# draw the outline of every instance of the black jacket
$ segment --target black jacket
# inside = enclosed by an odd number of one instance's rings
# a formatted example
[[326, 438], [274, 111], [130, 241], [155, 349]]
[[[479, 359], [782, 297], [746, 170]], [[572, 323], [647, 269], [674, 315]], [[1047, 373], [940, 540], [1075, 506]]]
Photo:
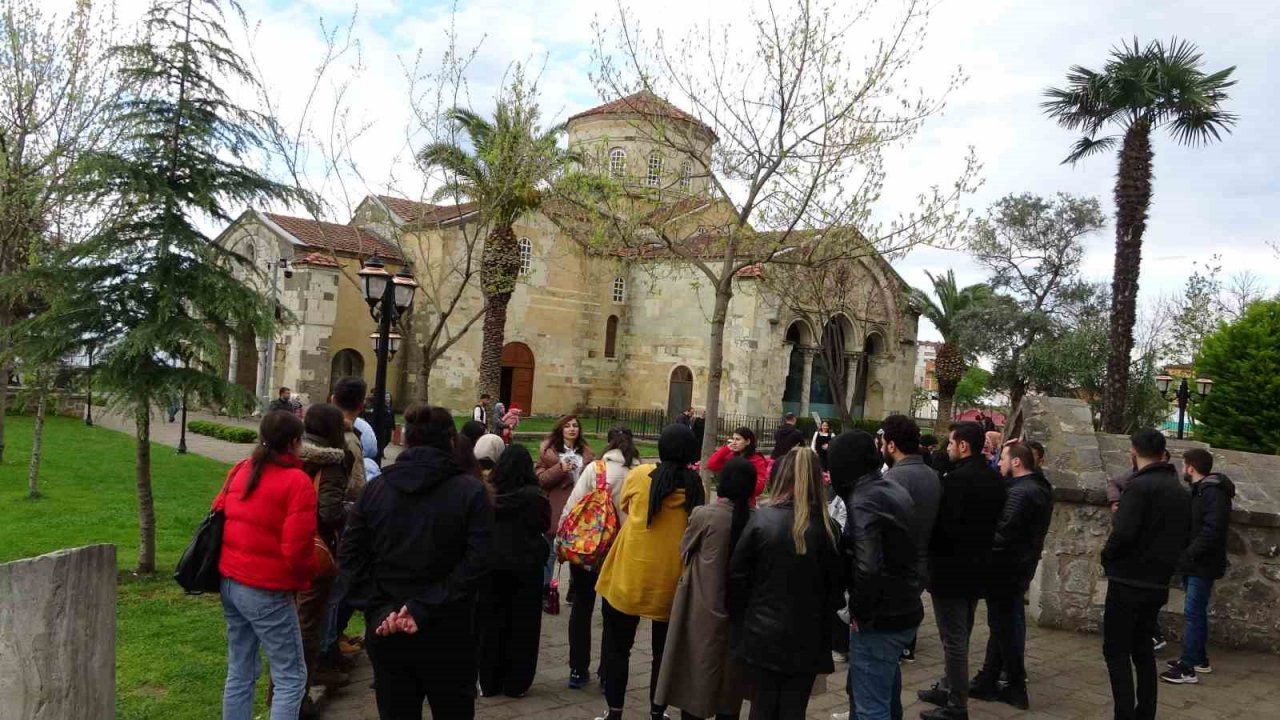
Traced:
[[1101, 554], [1102, 563], [1109, 581], [1140, 588], [1166, 590], [1188, 541], [1191, 516], [1190, 495], [1181, 485], [1171, 464], [1161, 462], [1151, 464], [1137, 471], [1130, 479], [1121, 496], [1112, 531]]
[[831, 616], [844, 604], [839, 555], [822, 524], [827, 523], [833, 535], [839, 531], [821, 506], [814, 507], [805, 536], [806, 554], [797, 555], [791, 534], [794, 511], [790, 505], [760, 507], [752, 514], [731, 557], [727, 604], [733, 622], [732, 647], [737, 658], [758, 668], [786, 674], [827, 674], [834, 671], [831, 655]]
[[497, 495], [494, 500], [495, 516], [492, 541], [490, 546], [491, 568], [498, 570], [526, 570], [530, 568], [538, 569], [545, 565], [549, 551], [544, 532], [550, 524], [551, 510], [549, 500], [536, 484], [524, 486], [513, 492]]
[[352, 511], [340, 548], [340, 568], [349, 585], [348, 603], [365, 610], [369, 622], [376, 623], [406, 604], [419, 625], [424, 627], [433, 616], [468, 619], [473, 611], [477, 580], [486, 573], [495, 516], [481, 481], [462, 472], [452, 458], [435, 448], [418, 447], [405, 450], [377, 481], [369, 485]]
[[1035, 574], [1052, 517], [1053, 507], [1053, 488], [1039, 470], [1022, 477], [1009, 479], [1006, 487], [1007, 495], [994, 537], [992, 562], [994, 571], [990, 591], [1020, 593], [1028, 588]]
[[848, 503], [849, 513], [841, 543], [850, 572], [849, 579], [850, 613], [861, 629], [890, 631], [916, 628], [923, 618], [918, 556], [916, 552], [913, 503], [905, 486], [884, 477], [877, 470], [858, 480]]
[[1191, 486], [1191, 510], [1190, 543], [1179, 561], [1178, 572], [1183, 574], [1217, 579], [1223, 577], [1229, 564], [1227, 557], [1227, 530], [1235, 489], [1231, 479], [1220, 473], [1213, 473]]
[[978, 598], [986, 594], [991, 578], [991, 556], [996, 526], [1003, 508], [1006, 494], [1004, 484], [997, 471], [989, 467], [985, 457], [980, 454], [958, 461], [942, 479], [942, 494], [935, 526], [930, 540], [928, 589], [936, 596]]

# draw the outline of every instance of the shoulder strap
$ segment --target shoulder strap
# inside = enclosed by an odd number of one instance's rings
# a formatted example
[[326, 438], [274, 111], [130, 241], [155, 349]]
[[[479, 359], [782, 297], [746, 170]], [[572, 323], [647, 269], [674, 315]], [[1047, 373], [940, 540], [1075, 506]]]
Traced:
[[219, 493], [216, 497], [213, 509], [218, 510], [224, 509], [226, 496], [228, 494], [230, 485], [234, 478], [239, 472], [250, 460], [248, 457], [235, 464], [229, 472]]

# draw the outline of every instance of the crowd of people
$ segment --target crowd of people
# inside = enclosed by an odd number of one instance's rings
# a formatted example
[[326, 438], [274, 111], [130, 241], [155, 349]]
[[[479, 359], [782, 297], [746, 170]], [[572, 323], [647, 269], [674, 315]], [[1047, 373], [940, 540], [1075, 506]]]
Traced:
[[[805, 718], [811, 696], [825, 691], [839, 663], [850, 706], [832, 720], [895, 720], [903, 716], [901, 663], [913, 662], [928, 591], [944, 659], [944, 674], [918, 697], [929, 705], [923, 720], [964, 720], [971, 699], [1029, 709], [1025, 603], [1051, 523], [1054, 491], [1043, 472], [1044, 446], [1017, 438], [1004, 442], [978, 422], [955, 423], [941, 447], [905, 415], [888, 416], [874, 435], [859, 429], [836, 433], [826, 421], [808, 438], [789, 415], [767, 456], [750, 428], [738, 427], [707, 461], [714, 490], [699, 475], [699, 440], [688, 420], [663, 429], [656, 462], [643, 462], [627, 427], [614, 427], [597, 455], [576, 416], [562, 416], [536, 448], [511, 441], [519, 410], [492, 407], [485, 396], [459, 430], [449, 410], [417, 403], [404, 410], [404, 450], [384, 468], [372, 429], [360, 418], [367, 388], [358, 377], [337, 381], [329, 402], [265, 413], [253, 455], [234, 467], [216, 501], [226, 516], [220, 565], [229, 650], [223, 718], [249, 720], [262, 652], [269, 659], [271, 720], [317, 717], [307, 687], [339, 683], [354, 653], [368, 653], [379, 715], [385, 720], [421, 719], [425, 702], [434, 718], [474, 718], [476, 696], [523, 697], [537, 675], [543, 614], [560, 612], [559, 568], [569, 565], [568, 689], [592, 685], [592, 621], [598, 595], [602, 627], [594, 679], [603, 695], [601, 720], [620, 720], [626, 710], [632, 651], [643, 621], [648, 621], [652, 650], [646, 713], [661, 720], [675, 707], [686, 720], [737, 718], [748, 701], [753, 720]], [[1159, 678], [1187, 684], [1212, 671], [1205, 649], [1208, 598], [1226, 566], [1225, 534], [1234, 488], [1201, 449], [1182, 456], [1190, 494], [1181, 484], [1158, 431], [1144, 430], [1131, 436], [1133, 472], [1116, 483], [1114, 527], [1101, 559], [1109, 580], [1104, 617], [1104, 652], [1119, 720], [1155, 718], [1157, 617], [1175, 572], [1186, 579], [1186, 628], [1183, 654]], [[970, 639], [981, 602], [990, 631], [980, 669], [970, 678]], [[355, 611], [366, 617], [363, 638], [344, 634]]]

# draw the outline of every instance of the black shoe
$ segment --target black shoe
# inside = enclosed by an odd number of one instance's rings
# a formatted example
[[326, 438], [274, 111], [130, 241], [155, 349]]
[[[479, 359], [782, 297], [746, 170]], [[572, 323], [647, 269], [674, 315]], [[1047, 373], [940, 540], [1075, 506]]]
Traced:
[[966, 708], [962, 708], [951, 706], [946, 706], [926, 710], [922, 712], [920, 716], [922, 720], [970, 720]]
[[918, 691], [918, 698], [920, 701], [935, 705], [943, 708], [947, 707], [950, 701], [950, 696], [949, 692], [941, 689], [935, 686], [927, 690], [922, 690]]
[[1153, 651], [1159, 651], [1163, 649], [1167, 646], [1167, 640], [1162, 636], [1153, 637]]
[[568, 689], [580, 689], [589, 683], [590, 678], [588, 674], [575, 671], [571, 671], [570, 677], [568, 683]]
[[994, 677], [987, 674], [981, 670], [971, 681], [970, 686], [969, 697], [975, 699], [993, 703], [999, 699], [999, 684]]
[[1029, 700], [1025, 684], [1008, 684], [999, 689], [997, 700], [1001, 702], [1022, 710], [1029, 710]]
[[1179, 662], [1175, 667], [1172, 667], [1158, 677], [1163, 681], [1175, 684], [1194, 684], [1198, 683], [1198, 677], [1195, 670]]

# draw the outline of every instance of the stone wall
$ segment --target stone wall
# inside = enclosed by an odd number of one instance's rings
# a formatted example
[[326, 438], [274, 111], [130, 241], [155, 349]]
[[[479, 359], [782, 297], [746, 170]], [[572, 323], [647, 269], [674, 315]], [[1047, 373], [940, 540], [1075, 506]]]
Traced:
[[[1031, 614], [1041, 625], [1096, 632], [1100, 624], [1107, 583], [1099, 556], [1111, 529], [1112, 517], [1105, 496], [1106, 479], [1126, 472], [1130, 466], [1127, 437], [1094, 433], [1089, 405], [1079, 400], [1028, 396], [1008, 427], [1046, 445], [1046, 475], [1055, 488], [1055, 510], [1042, 561], [1031, 591]], [[1229, 532], [1228, 552], [1231, 568], [1216, 585], [1210, 607], [1211, 642], [1280, 653], [1280, 457], [1212, 449], [1203, 443], [1169, 440], [1169, 450], [1178, 466], [1182, 451], [1193, 446], [1210, 449], [1215, 457], [1215, 469], [1230, 476], [1237, 489]], [[1160, 619], [1168, 636], [1178, 640], [1182, 631], [1183, 593], [1175, 586]]]
[[66, 720], [72, 718], [109, 720], [115, 716], [116, 551], [113, 545], [97, 545], [59, 551], [35, 558], [0, 564], [0, 718], [7, 720]]

